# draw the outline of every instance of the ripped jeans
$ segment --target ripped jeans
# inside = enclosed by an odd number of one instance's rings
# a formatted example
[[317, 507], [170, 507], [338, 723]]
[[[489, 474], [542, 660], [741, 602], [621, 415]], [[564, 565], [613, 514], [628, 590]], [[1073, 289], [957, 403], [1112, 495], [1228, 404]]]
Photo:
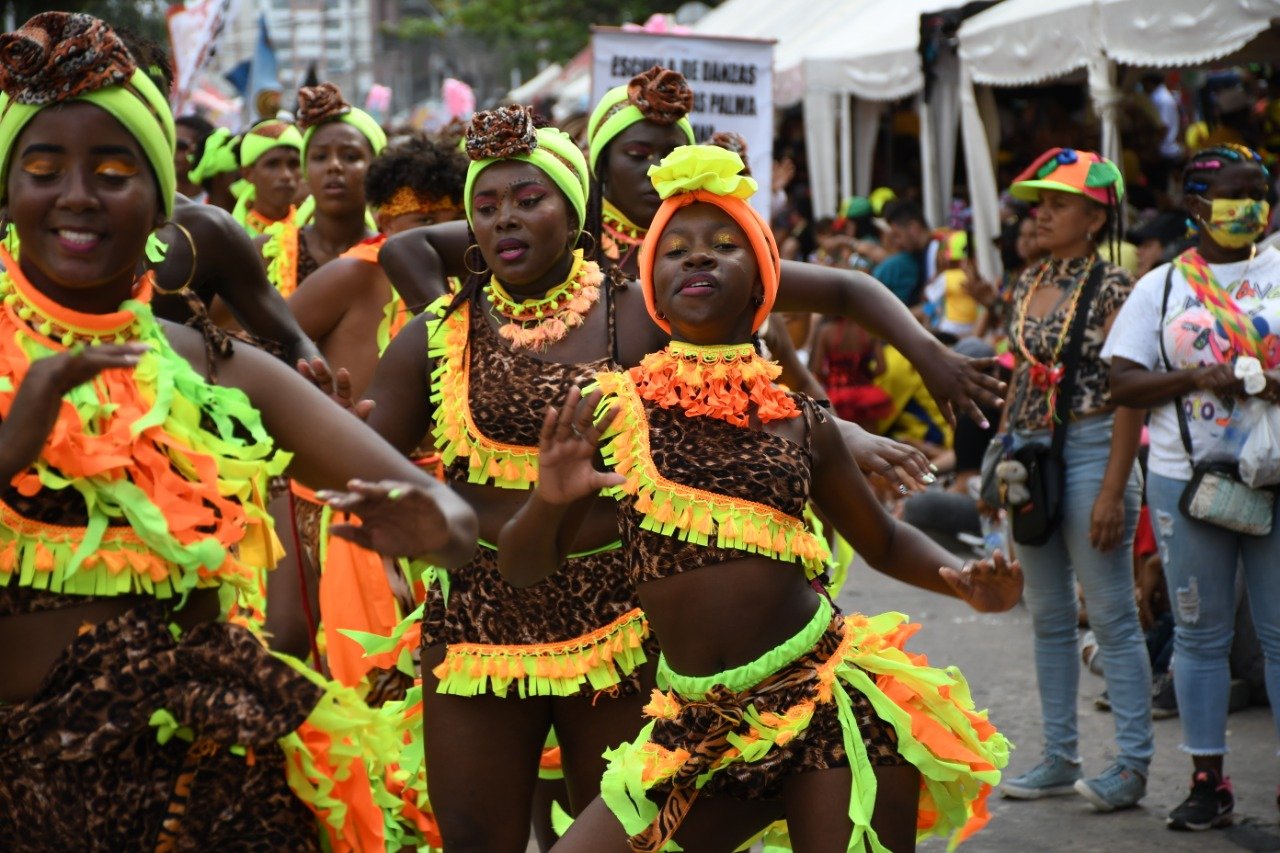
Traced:
[[1152, 474], [1147, 481], [1147, 493], [1176, 624], [1173, 673], [1184, 737], [1183, 750], [1193, 755], [1221, 755], [1227, 752], [1226, 735], [1230, 680], [1229, 658], [1235, 623], [1235, 579], [1238, 566], [1242, 564], [1251, 611], [1265, 658], [1266, 688], [1280, 735], [1280, 519], [1274, 525], [1271, 533], [1264, 537], [1244, 535], [1185, 517], [1177, 506], [1187, 482]]
[[[1135, 601], [1131, 550], [1141, 502], [1141, 479], [1135, 464], [1124, 493], [1126, 515], [1124, 536], [1118, 546], [1105, 554], [1094, 549], [1090, 541], [1091, 515], [1110, 456], [1113, 415], [1100, 415], [1069, 423], [1064, 450], [1066, 474], [1062, 524], [1044, 546], [1016, 545], [1016, 552], [1025, 573], [1024, 600], [1032, 616], [1038, 689], [1040, 695], [1046, 755], [1079, 761], [1077, 710], [1079, 679], [1077, 580], [1083, 590], [1091, 628], [1097, 638], [1116, 729], [1117, 763], [1146, 775], [1155, 748], [1151, 714], [1151, 669]], [[1047, 440], [1043, 434], [1014, 433], [1015, 447], [1034, 439]]]

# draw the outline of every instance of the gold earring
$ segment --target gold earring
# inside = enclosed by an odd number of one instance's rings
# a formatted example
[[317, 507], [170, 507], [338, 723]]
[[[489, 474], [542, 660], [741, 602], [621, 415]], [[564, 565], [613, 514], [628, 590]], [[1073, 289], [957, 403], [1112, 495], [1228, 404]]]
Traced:
[[[463, 259], [465, 268], [474, 275], [481, 276], [489, 272], [488, 262], [484, 262], [483, 254], [478, 244], [474, 243], [467, 247], [464, 253]], [[470, 261], [473, 249], [480, 253], [481, 259], [484, 264], [480, 269], [475, 269]]]

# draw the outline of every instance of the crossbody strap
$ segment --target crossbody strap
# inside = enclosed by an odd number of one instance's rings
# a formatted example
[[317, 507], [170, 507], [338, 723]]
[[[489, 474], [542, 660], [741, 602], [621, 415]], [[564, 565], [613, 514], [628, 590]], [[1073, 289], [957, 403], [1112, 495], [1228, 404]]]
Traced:
[[[1161, 356], [1167, 372], [1172, 373], [1173, 369], [1167, 355], [1164, 340], [1165, 319], [1170, 296], [1175, 265], [1171, 263], [1168, 270], [1164, 287], [1160, 318], [1157, 329]], [[1191, 438], [1186, 418], [1183, 398], [1177, 395], [1174, 400], [1181, 438], [1189, 460], [1193, 460]]]
[[1068, 333], [1068, 342], [1063, 364], [1063, 374], [1055, 405], [1054, 424], [1051, 451], [1053, 457], [1061, 461], [1065, 444], [1067, 420], [1078, 376], [1078, 369], [1084, 343], [1085, 329], [1094, 300], [1102, 282], [1104, 265], [1101, 261], [1096, 261], [1084, 286], [1079, 305]]

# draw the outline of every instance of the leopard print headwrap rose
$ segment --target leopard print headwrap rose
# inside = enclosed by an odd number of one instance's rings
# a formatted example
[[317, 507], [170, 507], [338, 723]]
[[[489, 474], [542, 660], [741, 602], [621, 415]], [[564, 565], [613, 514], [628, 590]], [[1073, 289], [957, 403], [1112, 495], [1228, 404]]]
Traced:
[[685, 116], [692, 110], [694, 103], [693, 93], [683, 75], [673, 70], [656, 66], [633, 78], [627, 85], [627, 97], [644, 115], [646, 119], [663, 126], [669, 126]]
[[537, 130], [531, 110], [526, 107], [514, 104], [475, 114], [465, 133], [465, 151], [473, 161], [491, 159], [505, 159], [532, 152], [538, 145]]
[[464, 204], [469, 222], [473, 222], [472, 209], [472, 195], [475, 179], [486, 168], [494, 163], [506, 160], [516, 160], [530, 163], [545, 173], [563, 193], [576, 215], [579, 231], [584, 227], [588, 186], [587, 166], [581, 151], [569, 136], [554, 127], [538, 127], [531, 109], [518, 104], [476, 113], [465, 136], [466, 151], [472, 161], [468, 169], [464, 191]]
[[[16, 31], [0, 35], [0, 162], [0, 175], [7, 175], [14, 145], [26, 124], [45, 107], [73, 100], [87, 101], [109, 113], [137, 140], [156, 178], [160, 202], [168, 216], [172, 211], [175, 182], [173, 155], [176, 140], [172, 115], [164, 96], [138, 66], [115, 31], [103, 21], [84, 13], [46, 12], [34, 16]], [[0, 188], [0, 202], [8, 191]]]
[[354, 126], [368, 141], [375, 156], [382, 152], [387, 143], [386, 134], [372, 116], [346, 102], [339, 88], [330, 82], [325, 82], [313, 87], [304, 87], [299, 90], [296, 114], [297, 125], [304, 130], [303, 139], [303, 168], [305, 173], [307, 159], [306, 152], [317, 128], [329, 122], [338, 121]]
[[32, 18], [16, 31], [0, 36], [0, 87], [15, 103], [42, 106], [72, 98], [86, 92], [124, 83], [131, 77], [137, 66], [124, 44], [108, 25], [89, 15], [47, 11]]
[[607, 145], [617, 136], [633, 124], [647, 120], [663, 126], [676, 125], [684, 131], [689, 145], [695, 142], [694, 131], [687, 117], [694, 104], [693, 93], [683, 75], [671, 69], [655, 66], [649, 70], [633, 78], [629, 83], [609, 90], [596, 107], [588, 121], [589, 162], [593, 173], [597, 171], [600, 156]]

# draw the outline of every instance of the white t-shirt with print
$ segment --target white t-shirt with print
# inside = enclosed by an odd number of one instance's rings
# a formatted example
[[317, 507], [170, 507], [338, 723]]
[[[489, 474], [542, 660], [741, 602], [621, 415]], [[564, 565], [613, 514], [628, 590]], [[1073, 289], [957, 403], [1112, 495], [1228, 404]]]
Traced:
[[[1101, 356], [1106, 361], [1119, 356], [1156, 372], [1166, 371], [1159, 347], [1158, 330], [1162, 329], [1168, 360], [1175, 370], [1222, 363], [1229, 342], [1212, 313], [1199, 302], [1181, 272], [1174, 268], [1167, 313], [1161, 322], [1161, 309], [1165, 284], [1171, 265], [1165, 264], [1149, 272], [1138, 283], [1116, 317]], [[1252, 260], [1210, 266], [1214, 278], [1252, 319], [1275, 363], [1280, 352], [1280, 250], [1262, 248]], [[1174, 402], [1152, 409], [1149, 425], [1150, 442], [1149, 471], [1172, 479], [1189, 480], [1193, 472], [1182, 443]], [[1207, 391], [1195, 390], [1182, 398], [1195, 458], [1200, 460], [1219, 441], [1235, 404]]]

